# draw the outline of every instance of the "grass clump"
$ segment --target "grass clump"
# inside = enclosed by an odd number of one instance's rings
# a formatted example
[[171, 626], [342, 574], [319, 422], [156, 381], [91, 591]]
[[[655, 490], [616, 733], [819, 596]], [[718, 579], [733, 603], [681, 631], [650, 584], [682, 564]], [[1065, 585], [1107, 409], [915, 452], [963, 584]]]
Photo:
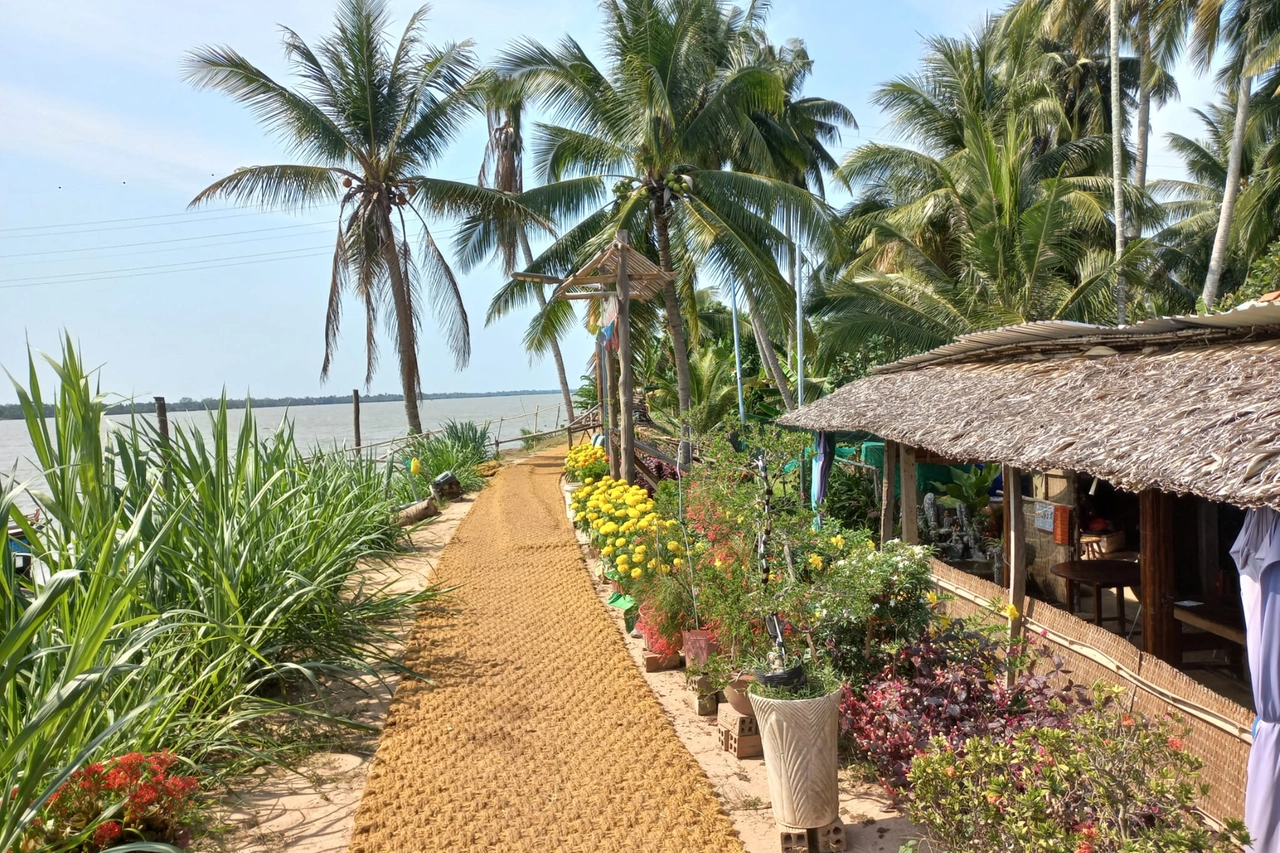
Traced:
[[[408, 461], [407, 467], [413, 480], [402, 487], [400, 497], [406, 502], [428, 494], [431, 482], [442, 473], [451, 472], [458, 478], [464, 492], [478, 491], [486, 481], [478, 468], [493, 457], [490, 451], [491, 440], [488, 423], [480, 424], [469, 421], [460, 422], [449, 420], [438, 433], [411, 437], [402, 451]], [[417, 460], [419, 472], [413, 475], [412, 460]]]

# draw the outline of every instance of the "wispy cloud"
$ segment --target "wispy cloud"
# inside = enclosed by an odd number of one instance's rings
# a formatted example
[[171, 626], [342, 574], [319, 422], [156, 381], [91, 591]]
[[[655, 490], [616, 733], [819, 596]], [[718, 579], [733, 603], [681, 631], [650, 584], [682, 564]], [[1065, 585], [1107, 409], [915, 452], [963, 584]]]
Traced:
[[48, 161], [85, 174], [118, 176], [123, 180], [155, 183], [184, 192], [192, 192], [209, 183], [212, 174], [221, 175], [249, 159], [242, 153], [220, 146], [203, 136], [166, 126], [155, 119], [104, 111], [88, 104], [63, 99], [40, 92], [0, 83], [0, 108], [9, 119], [0, 128], [0, 151]]

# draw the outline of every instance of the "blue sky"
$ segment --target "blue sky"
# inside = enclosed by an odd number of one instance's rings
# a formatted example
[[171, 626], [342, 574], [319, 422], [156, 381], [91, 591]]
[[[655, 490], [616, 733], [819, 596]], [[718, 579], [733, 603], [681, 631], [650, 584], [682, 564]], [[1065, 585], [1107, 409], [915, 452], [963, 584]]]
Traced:
[[[78, 342], [89, 362], [103, 365], [103, 387], [127, 395], [205, 396], [227, 391], [273, 396], [346, 393], [363, 380], [362, 332], [354, 312], [328, 383], [319, 383], [327, 259], [335, 224], [328, 211], [291, 217], [236, 211], [184, 214], [186, 203], [204, 186], [238, 166], [285, 161], [283, 149], [256, 125], [247, 111], [217, 93], [193, 91], [179, 76], [184, 52], [203, 43], [230, 44], [279, 79], [286, 76], [276, 25], [287, 24], [310, 41], [326, 34], [333, 6], [319, 0], [110, 0], [0, 0], [6, 22], [0, 33], [0, 160], [6, 184], [0, 194], [0, 366], [17, 375], [25, 373], [26, 345], [55, 352], [64, 329]], [[806, 92], [840, 100], [853, 110], [862, 128], [846, 135], [842, 151], [868, 138], [885, 139], [884, 117], [867, 102], [876, 84], [915, 69], [926, 34], [960, 34], [1004, 4], [967, 0], [777, 0], [769, 23], [773, 39], [804, 38], [817, 65]], [[472, 325], [474, 352], [470, 367], [459, 373], [428, 322], [420, 355], [426, 392], [556, 387], [551, 360], [530, 365], [519, 343], [527, 315], [484, 328], [483, 313], [501, 275], [490, 266], [462, 281]], [[429, 31], [434, 42], [472, 38], [484, 60], [517, 36], [550, 42], [568, 32], [591, 50], [598, 40], [599, 16], [592, 0], [443, 0], [434, 4]], [[1212, 83], [1184, 71], [1179, 77], [1184, 98], [1155, 115], [1152, 175], [1179, 177], [1176, 162], [1160, 143], [1167, 131], [1198, 134], [1191, 110], [1213, 97]], [[444, 177], [474, 181], [484, 143], [484, 121], [478, 117], [436, 170]], [[584, 331], [565, 343], [571, 378], [582, 372], [592, 344]], [[389, 341], [373, 390], [399, 390]], [[397, 28], [418, 3], [392, 2]], [[16, 399], [7, 382], [2, 382], [0, 402]]]

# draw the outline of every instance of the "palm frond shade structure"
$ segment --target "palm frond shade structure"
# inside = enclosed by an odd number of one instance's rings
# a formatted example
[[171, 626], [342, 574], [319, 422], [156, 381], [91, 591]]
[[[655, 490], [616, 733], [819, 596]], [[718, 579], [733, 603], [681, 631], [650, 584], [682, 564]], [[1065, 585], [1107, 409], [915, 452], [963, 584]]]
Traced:
[[[617, 390], [620, 406], [620, 450], [618, 456], [622, 478], [631, 483], [635, 479], [634, 440], [634, 387], [630, 335], [630, 304], [632, 300], [645, 301], [662, 296], [664, 287], [674, 279], [674, 274], [666, 272], [628, 244], [628, 232], [620, 229], [615, 239], [572, 274], [560, 280], [538, 274], [519, 272], [512, 274], [518, 279], [557, 284], [552, 300], [592, 300], [589, 315], [593, 314], [598, 325], [602, 300], [612, 298], [617, 300], [616, 334], [618, 338], [620, 377]], [[606, 401], [601, 399], [601, 410], [605, 409]]]

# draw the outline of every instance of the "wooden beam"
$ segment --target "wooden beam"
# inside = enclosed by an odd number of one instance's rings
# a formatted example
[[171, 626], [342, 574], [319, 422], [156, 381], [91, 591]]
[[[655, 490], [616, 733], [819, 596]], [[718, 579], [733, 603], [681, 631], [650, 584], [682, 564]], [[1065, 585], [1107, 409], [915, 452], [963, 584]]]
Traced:
[[918, 522], [919, 514], [917, 488], [917, 466], [915, 448], [903, 444], [900, 448], [901, 511], [902, 538], [906, 543], [919, 544]]
[[609, 392], [605, 400], [609, 410], [610, 446], [609, 460], [610, 466], [610, 476], [616, 479], [620, 477], [620, 460], [618, 444], [614, 433], [618, 430], [620, 422], [619, 400], [621, 396], [618, 392], [619, 379], [618, 360], [606, 344], [604, 348]]
[[1147, 489], [1139, 493], [1140, 511], [1140, 562], [1143, 650], [1171, 664], [1177, 664], [1179, 655], [1177, 621], [1174, 614], [1175, 588], [1175, 571], [1173, 549], [1173, 497], [1157, 489]]
[[1219, 557], [1218, 512], [1218, 503], [1201, 498], [1196, 500], [1197, 518], [1198, 569], [1201, 582], [1201, 596], [1205, 601], [1217, 594], [1220, 574]]
[[600, 291], [572, 293], [566, 294], [558, 294], [553, 298], [565, 301], [586, 300], [590, 300], [599, 299], [616, 295], [611, 291], [604, 291]]
[[882, 546], [893, 538], [895, 515], [895, 477], [897, 465], [897, 443], [887, 440], [884, 443], [884, 475], [881, 487], [881, 511], [880, 540]]
[[630, 321], [630, 297], [627, 267], [629, 249], [626, 245], [627, 230], [619, 230], [617, 239], [622, 244], [618, 249], [618, 262], [616, 280], [616, 288], [618, 295], [618, 314], [616, 327], [619, 343], [620, 380], [619, 384], [620, 420], [621, 435], [620, 444], [620, 472], [623, 480], [633, 483], [636, 477], [634, 450], [635, 429], [634, 424], [634, 389]]
[[525, 272], [516, 272], [512, 274], [512, 278], [516, 280], [537, 282], [547, 284], [561, 284], [562, 278], [558, 276]]
[[[1004, 465], [1002, 469], [1004, 488], [1004, 509], [1006, 534], [1003, 552], [1008, 583], [1008, 603], [1017, 613], [1009, 616], [1009, 635], [1011, 640], [1019, 639], [1022, 635], [1028, 570], [1026, 555], [1025, 521], [1021, 483], [1022, 470], [1010, 465]], [[1015, 674], [1011, 671], [1008, 677], [1013, 678]]]

